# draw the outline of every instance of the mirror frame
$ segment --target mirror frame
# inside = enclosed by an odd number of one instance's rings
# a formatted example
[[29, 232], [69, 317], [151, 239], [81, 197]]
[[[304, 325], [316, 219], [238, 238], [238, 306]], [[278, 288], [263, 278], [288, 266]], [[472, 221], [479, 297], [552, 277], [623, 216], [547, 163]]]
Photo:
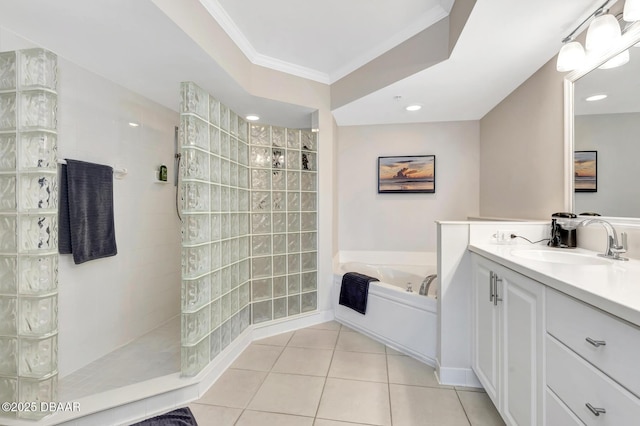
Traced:
[[[583, 67], [568, 74], [564, 78], [564, 160], [565, 164], [564, 177], [564, 191], [565, 211], [570, 212], [574, 212], [575, 207], [574, 202], [574, 137], [575, 133], [574, 128], [574, 85], [577, 80], [594, 70], [608, 60], [627, 49], [632, 48], [635, 44], [640, 43], [640, 21], [635, 21], [623, 35], [619, 43], [612, 45], [610, 49], [597, 57], [591, 58], [587, 57], [587, 62]], [[631, 221], [640, 223], [640, 218], [611, 218], [613, 222], [629, 222]], [[640, 47], [635, 48], [640, 50]]]

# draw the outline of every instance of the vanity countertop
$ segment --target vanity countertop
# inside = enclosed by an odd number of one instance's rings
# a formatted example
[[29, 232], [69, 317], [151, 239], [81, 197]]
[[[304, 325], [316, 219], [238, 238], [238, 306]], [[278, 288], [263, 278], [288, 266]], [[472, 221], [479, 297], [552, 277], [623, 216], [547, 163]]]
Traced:
[[508, 244], [504, 245], [485, 243], [487, 244], [469, 244], [469, 250], [564, 293], [574, 297], [640, 327], [640, 261], [636, 260], [622, 261], [610, 260], [604, 264], [584, 265], [557, 263], [529, 259], [513, 254], [517, 250], [542, 250], [563, 253], [572, 253], [590, 256], [601, 261], [596, 252], [580, 249], [555, 249], [539, 245]]

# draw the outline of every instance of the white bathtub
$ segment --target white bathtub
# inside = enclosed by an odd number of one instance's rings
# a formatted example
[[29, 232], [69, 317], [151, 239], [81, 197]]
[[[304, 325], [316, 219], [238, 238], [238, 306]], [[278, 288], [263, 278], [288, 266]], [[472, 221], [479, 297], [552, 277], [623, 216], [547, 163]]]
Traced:
[[[379, 265], [357, 262], [348, 262], [340, 265], [340, 269], [334, 276], [334, 288], [335, 316], [338, 321], [367, 335], [399, 351], [409, 355], [435, 367], [437, 336], [437, 300], [433, 297], [437, 290], [437, 280], [433, 282], [429, 293], [431, 297], [418, 295], [418, 291], [422, 282], [427, 275], [436, 273], [436, 265]], [[345, 272], [357, 272], [378, 278], [380, 282], [370, 283], [366, 315], [362, 315], [351, 309], [338, 304], [342, 277]], [[408, 282], [412, 284], [413, 292], [406, 292]]]

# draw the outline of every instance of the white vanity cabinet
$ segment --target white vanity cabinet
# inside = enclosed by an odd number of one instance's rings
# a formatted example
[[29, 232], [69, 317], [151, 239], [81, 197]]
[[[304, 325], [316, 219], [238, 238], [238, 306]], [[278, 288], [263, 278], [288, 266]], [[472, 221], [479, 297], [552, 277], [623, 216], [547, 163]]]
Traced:
[[[552, 289], [548, 289], [546, 317], [547, 323], [546, 362], [546, 377], [549, 390], [559, 400], [564, 411], [572, 411], [585, 425], [612, 425], [619, 426], [640, 424], [640, 377], [638, 366], [638, 354], [640, 350], [640, 328], [584, 303]], [[560, 424], [554, 419], [549, 419], [548, 425]]]
[[473, 289], [474, 335], [472, 366], [480, 381], [505, 421], [508, 425], [531, 426], [544, 424], [543, 408], [544, 388], [543, 376], [544, 308], [544, 297], [545, 287], [539, 283], [485, 258], [472, 253]]
[[520, 261], [510, 249], [494, 245], [473, 248], [471, 255], [473, 286], [473, 345], [472, 368], [505, 421], [508, 425], [585, 426], [640, 426], [640, 328], [637, 285], [640, 275], [640, 264], [633, 260], [621, 265], [580, 266], [539, 262]]

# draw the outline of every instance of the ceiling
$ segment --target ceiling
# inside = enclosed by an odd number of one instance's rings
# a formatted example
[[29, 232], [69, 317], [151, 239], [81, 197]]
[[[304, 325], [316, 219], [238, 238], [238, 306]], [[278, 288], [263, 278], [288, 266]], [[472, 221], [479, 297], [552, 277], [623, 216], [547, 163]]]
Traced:
[[449, 14], [453, 0], [326, 0], [315, 2], [296, 0], [200, 0], [250, 60], [254, 63], [329, 84], [334, 82], [445, 17]]
[[[150, 0], [64, 0], [52, 1], [30, 0], [0, 0], [0, 26], [52, 51], [65, 58], [174, 110], [178, 109], [178, 83], [193, 80], [241, 115], [257, 112], [265, 122], [291, 127], [309, 127], [311, 110], [250, 95]], [[478, 0], [449, 59], [409, 77], [366, 95], [333, 111], [339, 125], [468, 120], [480, 119], [541, 66], [556, 54], [562, 39], [603, 0]], [[330, 84], [449, 14], [454, 0], [326, 0], [312, 3], [308, 0], [199, 0], [253, 63]], [[403, 109], [407, 102], [421, 103], [422, 111], [408, 113]]]

